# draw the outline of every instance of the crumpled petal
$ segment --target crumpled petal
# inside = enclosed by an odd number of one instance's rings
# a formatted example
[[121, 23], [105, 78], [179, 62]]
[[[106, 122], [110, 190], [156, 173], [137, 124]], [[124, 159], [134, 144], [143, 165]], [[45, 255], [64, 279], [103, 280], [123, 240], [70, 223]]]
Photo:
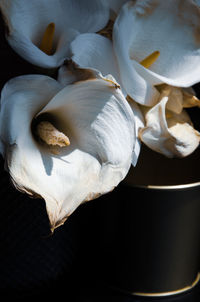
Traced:
[[[3, 89], [1, 100], [0, 123], [0, 133], [1, 143], [4, 147], [2, 152], [12, 179], [17, 188], [30, 194], [44, 197], [52, 229], [62, 224], [71, 213], [84, 201], [91, 200], [111, 190], [125, 177], [131, 164], [133, 150], [135, 141], [134, 116], [131, 109], [118, 88], [112, 82], [96, 77], [75, 83], [62, 89], [63, 86], [53, 79], [46, 76], [32, 75], [23, 76], [10, 80]], [[53, 149], [38, 140], [35, 135], [34, 126], [38, 120], [44, 117], [53, 121], [59, 129], [69, 137], [71, 144], [67, 147]]]
[[[137, 1], [130, 1], [123, 6], [115, 22], [113, 36], [115, 53], [117, 57], [124, 86], [127, 90], [129, 95], [139, 103], [151, 106], [155, 105], [158, 95], [154, 90], [154, 86], [162, 83], [166, 83], [173, 86], [184, 87], [188, 87], [200, 81], [200, 11], [196, 4], [188, 0], [171, 0], [167, 1], [155, 0], [141, 0]], [[148, 69], [139, 64], [142, 60], [155, 51], [160, 51], [160, 56]]]
[[186, 108], [197, 107], [195, 106], [200, 107], [200, 100], [196, 97], [194, 93], [192, 93], [187, 89], [182, 89], [183, 97], [183, 107]]
[[170, 93], [171, 90], [169, 86], [168, 89], [164, 89], [161, 94], [159, 102], [153, 107], [149, 109], [148, 107], [142, 107], [146, 123], [145, 127], [139, 130], [139, 136], [142, 142], [144, 142], [147, 146], [153, 150], [163, 154], [168, 157], [184, 157], [190, 154], [199, 146], [200, 140], [200, 133], [194, 129], [190, 118], [186, 111], [183, 108], [180, 112], [175, 114], [176, 110], [172, 111], [167, 108], [168, 103], [171, 96]]
[[166, 93], [168, 96], [168, 101], [166, 107], [167, 109], [172, 111], [177, 114], [181, 113], [183, 109], [184, 108], [199, 107], [200, 105], [200, 100], [196, 97], [195, 93], [191, 87], [187, 88], [183, 88], [170, 86], [165, 84], [157, 86], [157, 89], [162, 93]]
[[[95, 32], [103, 28], [107, 24], [109, 17], [109, 10], [100, 0], [89, 1], [85, 0], [83, 1], [79, 0], [75, 1], [67, 0], [60, 0], [56, 1], [50, 0], [38, 0], [34, 1], [16, 0], [2, 0], [0, 3], [0, 8], [3, 14], [8, 31], [7, 36], [8, 42], [14, 50], [26, 60], [35, 65], [46, 68], [52, 68], [60, 66], [69, 54], [69, 44], [79, 32]], [[49, 56], [42, 52], [39, 47], [43, 34], [47, 26], [54, 21], [55, 24], [55, 51], [53, 55]]]

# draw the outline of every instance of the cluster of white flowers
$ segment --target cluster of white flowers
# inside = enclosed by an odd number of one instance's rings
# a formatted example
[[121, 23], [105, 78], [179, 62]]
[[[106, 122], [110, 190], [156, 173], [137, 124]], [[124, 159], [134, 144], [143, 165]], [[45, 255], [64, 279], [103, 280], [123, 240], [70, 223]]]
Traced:
[[[135, 0], [131, 1], [119, 0], [33, 0], [0, 0], [0, 7], [6, 26], [6, 35], [9, 45], [22, 57], [33, 65], [40, 68], [40, 74], [26, 75], [11, 79], [4, 86], [1, 93], [0, 126], [0, 152], [4, 158], [14, 184], [22, 191], [44, 198], [52, 229], [64, 223], [67, 218], [81, 203], [95, 198], [110, 191], [124, 179], [132, 164], [136, 166], [142, 142], [152, 149], [169, 157], [183, 157], [189, 155], [199, 146], [200, 134], [193, 126], [192, 122], [185, 108], [196, 106], [200, 106], [200, 102], [191, 87], [200, 81], [200, 9], [196, 0]], [[48, 76], [50, 70], [56, 71], [57, 78]]]

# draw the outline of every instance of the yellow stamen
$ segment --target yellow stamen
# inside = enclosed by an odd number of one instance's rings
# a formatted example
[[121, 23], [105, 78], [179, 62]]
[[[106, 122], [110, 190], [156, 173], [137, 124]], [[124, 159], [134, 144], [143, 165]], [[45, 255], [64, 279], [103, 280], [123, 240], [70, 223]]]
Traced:
[[50, 55], [52, 54], [53, 42], [54, 35], [55, 31], [55, 23], [50, 23], [46, 28], [46, 29], [43, 35], [42, 40], [40, 47], [41, 50], [48, 55]]
[[156, 51], [154, 52], [141, 61], [140, 64], [144, 66], [145, 68], [149, 68], [157, 59], [159, 57], [160, 53], [159, 51]]
[[46, 121], [41, 121], [37, 126], [37, 134], [43, 142], [44, 142], [48, 145], [55, 146], [64, 147], [70, 145], [70, 143], [69, 139], [66, 135], [55, 128], [50, 122]]
[[117, 89], [118, 88], [120, 88], [120, 85], [112, 80], [107, 78], [104, 78], [105, 81], [110, 83], [110, 85], [111, 83], [113, 87]]

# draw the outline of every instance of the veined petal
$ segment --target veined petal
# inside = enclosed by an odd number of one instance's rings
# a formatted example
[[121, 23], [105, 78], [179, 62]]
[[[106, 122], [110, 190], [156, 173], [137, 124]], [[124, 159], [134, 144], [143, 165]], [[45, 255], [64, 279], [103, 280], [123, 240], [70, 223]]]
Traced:
[[[2, 0], [0, 3], [0, 8], [4, 17], [8, 31], [7, 39], [13, 49], [20, 55], [32, 63], [43, 67], [56, 67], [68, 56], [68, 44], [74, 39], [74, 33], [81, 32], [95, 32], [103, 28], [107, 24], [109, 17], [109, 9], [100, 1], [95, 0], [91, 2], [86, 0], [82, 1], [60, 0], [56, 1], [50, 0], [32, 1], [18, 0], [14, 1], [10, 0]], [[42, 56], [35, 48], [39, 47], [42, 39], [42, 36], [47, 26], [53, 22], [55, 25], [55, 35], [53, 49], [55, 54], [54, 58], [49, 59], [47, 54]], [[41, 60], [45, 60], [44, 66]], [[46, 55], [46, 59], [42, 58]], [[33, 57], [37, 54], [36, 58]]]
[[166, 109], [168, 100], [169, 92], [164, 91], [161, 95], [161, 100], [153, 108], [149, 109], [147, 108], [143, 110], [145, 118], [146, 123], [145, 127], [140, 129], [139, 134], [140, 139], [150, 148], [153, 150], [163, 154], [168, 157], [184, 157], [192, 153], [198, 146], [200, 142], [200, 133], [194, 129], [191, 121], [189, 116], [185, 110], [182, 110], [181, 113], [177, 114], [172, 111]]
[[[130, 73], [132, 82], [137, 81], [141, 77], [151, 85], [157, 85], [162, 83], [166, 83], [170, 85], [182, 87], [188, 87], [200, 81], [200, 37], [199, 33], [200, 25], [200, 10], [194, 2], [187, 0], [171, 0], [167, 1], [155, 0], [143, 0], [141, 1], [130, 1], [123, 6], [115, 22], [113, 35], [115, 50], [121, 70], [129, 65]], [[147, 69], [140, 64], [141, 61], [155, 51], [159, 51], [161, 56]], [[134, 99], [142, 104], [136, 93]], [[143, 83], [144, 96], [147, 89]], [[124, 77], [125, 72], [122, 71], [122, 77]]]
[[[74, 132], [74, 136], [81, 147], [81, 149], [91, 153], [93, 155], [98, 157], [101, 162], [109, 162], [116, 165], [122, 161], [123, 156], [123, 152], [127, 152], [127, 148], [132, 154], [133, 140], [135, 141], [134, 126], [134, 116], [131, 109], [120, 90], [115, 83], [99, 75], [99, 78], [94, 78], [68, 85], [55, 96], [40, 113], [41, 114], [47, 113], [55, 116], [58, 115], [61, 124], [65, 126], [65, 120], [67, 120], [66, 129], [62, 128], [64, 133], [67, 129], [69, 123]], [[126, 128], [127, 126], [131, 127], [126, 136], [123, 133], [127, 132]], [[125, 140], [123, 144], [120, 143], [121, 140]], [[126, 150], [124, 150], [124, 143], [126, 146]], [[117, 150], [115, 149], [118, 144]]]
[[[111, 190], [125, 177], [131, 164], [132, 152], [135, 140], [134, 135], [134, 115], [119, 89], [110, 81], [103, 78], [94, 78], [79, 82], [61, 89], [61, 85], [54, 80], [43, 76], [26, 76], [12, 79], [3, 89], [2, 93], [0, 117], [1, 124], [0, 131], [1, 142], [4, 146], [3, 152], [12, 180], [19, 189], [30, 194], [35, 194], [45, 199], [48, 215], [53, 229], [63, 223], [70, 214], [84, 201], [91, 200]], [[70, 145], [57, 150], [46, 144], [39, 141], [35, 134], [34, 127], [42, 119], [49, 119], [61, 131], [70, 138]]]

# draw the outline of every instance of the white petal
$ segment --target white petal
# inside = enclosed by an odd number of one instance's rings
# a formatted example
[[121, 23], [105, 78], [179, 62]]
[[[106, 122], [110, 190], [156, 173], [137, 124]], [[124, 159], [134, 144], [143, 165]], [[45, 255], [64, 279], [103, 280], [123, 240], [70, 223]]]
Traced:
[[168, 157], [184, 157], [190, 154], [198, 147], [200, 140], [200, 133], [193, 128], [192, 123], [190, 119], [188, 114], [183, 110], [179, 115], [173, 112], [166, 109], [166, 105], [168, 101], [168, 95], [165, 93], [162, 94], [160, 102], [151, 109], [146, 109], [144, 112], [146, 122], [146, 126], [142, 129], [140, 129], [139, 135], [141, 139], [147, 146], [153, 150], [163, 154]]
[[87, 68], [94, 68], [98, 70], [105, 76], [111, 74], [119, 83], [119, 73], [115, 56], [113, 49], [112, 42], [107, 38], [97, 34], [91, 33], [87, 33], [78, 36], [71, 44], [71, 51], [73, 55], [72, 60], [82, 67]]
[[[48, 83], [47, 77], [24, 76], [24, 77], [14, 79], [5, 86], [2, 93], [2, 103], [0, 115], [1, 126], [0, 135], [4, 148], [4, 154], [12, 179], [18, 188], [30, 194], [35, 193], [45, 199], [48, 213], [52, 228], [62, 224], [67, 217], [75, 210], [78, 205], [84, 201], [92, 199], [111, 190], [125, 177], [131, 164], [132, 152], [134, 145], [134, 117], [130, 107], [119, 90], [109, 81], [101, 79], [82, 81], [66, 87], [55, 95], [55, 91], [62, 87], [55, 80], [50, 79], [54, 89], [50, 93], [49, 83], [45, 87], [45, 78]], [[58, 154], [52, 154], [51, 149], [37, 141], [32, 133], [33, 117], [40, 117], [45, 113], [49, 113], [54, 121], [69, 138], [71, 143], [69, 147], [62, 148]], [[29, 92], [29, 84], [33, 85]]]
[[[200, 25], [200, 11], [192, 1], [186, 0], [185, 1], [175, 0], [163, 1], [145, 0], [139, 1], [131, 1], [123, 6], [117, 19], [114, 26], [114, 40], [115, 50], [120, 66], [120, 70], [129, 68], [132, 72], [129, 72], [130, 81], [138, 83], [140, 76], [151, 85], [156, 85], [161, 83], [165, 83], [175, 86], [188, 87], [200, 81], [200, 37], [199, 33]], [[160, 55], [153, 65], [148, 69], [139, 64], [142, 60], [155, 51], [159, 51]], [[136, 92], [135, 94], [135, 100], [142, 103]], [[144, 96], [147, 89], [143, 82]], [[125, 71], [122, 71], [122, 77], [125, 77]], [[128, 79], [123, 78], [124, 82]]]
[[1, 94], [1, 109], [0, 113], [1, 115], [0, 122], [1, 140], [6, 142], [8, 140], [10, 145], [15, 144], [16, 136], [20, 136], [19, 135], [25, 126], [25, 128], [30, 128], [30, 124], [33, 118], [62, 87], [60, 84], [50, 77], [38, 75], [28, 75], [22, 76], [9, 80], [4, 87]]
[[200, 141], [200, 133], [194, 129], [191, 121], [189, 116], [185, 110], [183, 110], [181, 114], [177, 115], [178, 114], [173, 114], [172, 117], [167, 119], [168, 125], [169, 130], [171, 134], [175, 137], [177, 141], [176, 146], [177, 151], [175, 150], [176, 151], [178, 156], [183, 157], [190, 155], [199, 145]]
[[42, 30], [41, 26], [54, 22], [58, 27], [61, 30], [63, 26], [72, 28], [77, 30], [80, 32], [96, 32], [104, 27], [107, 23], [109, 19], [109, 12], [103, 1], [95, 0], [91, 1], [87, 0], [82, 1], [78, 0], [74, 1], [70, 0], [57, 0], [56, 2], [53, 0], [28, 1], [24, 0], [1, 0], [0, 6], [8, 24], [10, 30], [18, 30], [25, 35], [33, 34], [33, 27], [37, 27], [37, 30]]
[[[52, 0], [31, 1], [19, 0], [14, 1], [10, 0], [2, 0], [0, 3], [0, 8], [4, 16], [8, 29], [8, 33], [7, 37], [10, 44], [17, 53], [33, 64], [46, 68], [50, 68], [60, 66], [68, 54], [68, 48], [70, 43], [78, 32], [95, 32], [103, 28], [109, 20], [109, 13], [108, 8], [99, 1], [82, 1], [58, 0], [56, 3]], [[55, 22], [55, 55], [49, 56], [43, 53], [38, 48], [41, 42], [42, 36], [47, 26], [51, 22]]]
[[[71, 125], [70, 129], [73, 129], [76, 140], [83, 150], [89, 152], [95, 156], [98, 154], [98, 159], [102, 162], [111, 162], [116, 165], [122, 162], [127, 150], [132, 153], [133, 141], [135, 141], [134, 128], [134, 117], [130, 107], [120, 91], [115, 85], [115, 83], [103, 78], [96, 79], [94, 79], [79, 82], [72, 85], [68, 85], [54, 97], [40, 113], [47, 113], [59, 116], [59, 120], [63, 126], [67, 120], [66, 128], [63, 132], [67, 131], [68, 124]], [[124, 135], [126, 131], [128, 135]], [[127, 147], [124, 149], [124, 144]], [[120, 143], [124, 140], [123, 144]]]
[[147, 105], [152, 106], [158, 102], [159, 92], [153, 87], [151, 83], [147, 82], [136, 70], [133, 65], [133, 63], [129, 56], [129, 47], [131, 38], [130, 31], [126, 29], [132, 29], [132, 19], [127, 14], [127, 18], [125, 18], [126, 14], [124, 13], [126, 6], [125, 4], [119, 16], [115, 22], [113, 30], [113, 41], [114, 49], [117, 59], [119, 67], [120, 72], [120, 76], [123, 86], [127, 93], [129, 95], [138, 103]]
[[55, 68], [61, 66], [66, 58], [70, 56], [70, 52], [69, 48], [71, 41], [79, 34], [75, 30], [67, 29], [66, 32], [57, 39], [56, 52], [52, 55], [48, 55], [38, 48], [38, 42], [34, 43], [32, 42], [29, 37], [20, 35], [22, 33], [15, 32], [8, 37], [9, 44], [19, 55], [32, 64], [44, 68]]
[[133, 151], [132, 165], [135, 166], [136, 166], [139, 156], [141, 148], [141, 141], [139, 137], [139, 130], [142, 128], [144, 128], [144, 124], [145, 124], [144, 118], [139, 106], [138, 105], [134, 100], [129, 97], [127, 97], [128, 102], [132, 109], [135, 117], [135, 134], [136, 138], [135, 147]]

